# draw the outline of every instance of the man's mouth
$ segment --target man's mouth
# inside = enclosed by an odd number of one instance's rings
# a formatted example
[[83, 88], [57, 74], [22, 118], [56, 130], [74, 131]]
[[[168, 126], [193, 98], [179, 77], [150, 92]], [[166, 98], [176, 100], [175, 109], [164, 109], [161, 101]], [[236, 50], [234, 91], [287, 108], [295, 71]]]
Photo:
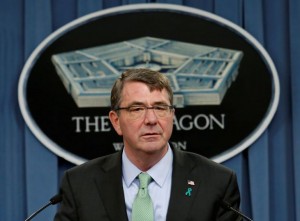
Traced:
[[157, 133], [146, 133], [142, 135], [142, 137], [147, 138], [152, 138], [153, 136], [153, 138], [158, 136], [161, 134]]

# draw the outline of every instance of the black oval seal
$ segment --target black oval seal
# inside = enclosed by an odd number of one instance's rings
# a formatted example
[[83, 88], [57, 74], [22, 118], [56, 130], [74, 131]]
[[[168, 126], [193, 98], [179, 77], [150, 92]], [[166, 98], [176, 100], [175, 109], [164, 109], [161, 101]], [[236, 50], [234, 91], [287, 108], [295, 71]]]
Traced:
[[75, 20], [61, 28], [46, 38], [34, 51], [24, 66], [19, 82], [19, 102], [22, 114], [27, 124], [37, 138], [48, 148], [58, 155], [75, 164], [80, 164], [87, 160], [119, 150], [122, 146], [122, 140], [113, 130], [107, 117], [109, 110], [109, 88], [116, 77], [127, 68], [145, 66], [159, 70], [169, 75], [175, 89], [176, 115], [171, 143], [176, 147], [204, 155], [218, 162], [222, 162], [241, 152], [255, 141], [264, 131], [272, 119], [277, 108], [279, 99], [279, 82], [276, 69], [267, 52], [250, 34], [238, 26], [222, 18], [207, 12], [187, 7], [165, 4], [139, 4], [118, 7], [93, 13]]

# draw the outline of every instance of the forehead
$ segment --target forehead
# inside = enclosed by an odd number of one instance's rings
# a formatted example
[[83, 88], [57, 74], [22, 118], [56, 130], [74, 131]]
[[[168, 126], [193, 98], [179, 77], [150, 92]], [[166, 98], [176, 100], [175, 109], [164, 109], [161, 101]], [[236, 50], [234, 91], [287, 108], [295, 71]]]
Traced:
[[140, 102], [141, 103], [156, 103], [160, 102], [169, 103], [169, 96], [166, 89], [161, 90], [157, 89], [150, 91], [150, 88], [145, 84], [146, 83], [133, 81], [134, 82], [126, 82], [124, 85], [121, 95], [121, 102], [124, 103]]

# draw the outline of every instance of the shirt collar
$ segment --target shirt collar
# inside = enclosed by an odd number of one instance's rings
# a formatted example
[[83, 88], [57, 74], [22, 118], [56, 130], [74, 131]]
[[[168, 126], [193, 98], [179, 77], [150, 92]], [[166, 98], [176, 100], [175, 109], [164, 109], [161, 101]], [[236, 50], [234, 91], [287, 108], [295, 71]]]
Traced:
[[[168, 145], [168, 150], [164, 157], [156, 164], [151, 168], [147, 171], [147, 172], [160, 187], [162, 187], [165, 182], [166, 179], [168, 174], [171, 170], [172, 168], [173, 158], [173, 154], [171, 149]], [[141, 171], [127, 158], [125, 151], [123, 151], [122, 156], [122, 164], [123, 178], [127, 187], [129, 187]]]

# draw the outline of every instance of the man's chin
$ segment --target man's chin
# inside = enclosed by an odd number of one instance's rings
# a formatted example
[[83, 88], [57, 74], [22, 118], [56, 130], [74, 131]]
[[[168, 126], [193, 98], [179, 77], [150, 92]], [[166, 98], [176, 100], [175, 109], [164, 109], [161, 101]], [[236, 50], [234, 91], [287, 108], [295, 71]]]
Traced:
[[163, 152], [167, 149], [167, 144], [163, 144], [160, 142], [149, 142], [151, 143], [147, 143], [143, 148], [143, 151], [148, 154], [155, 154]]

